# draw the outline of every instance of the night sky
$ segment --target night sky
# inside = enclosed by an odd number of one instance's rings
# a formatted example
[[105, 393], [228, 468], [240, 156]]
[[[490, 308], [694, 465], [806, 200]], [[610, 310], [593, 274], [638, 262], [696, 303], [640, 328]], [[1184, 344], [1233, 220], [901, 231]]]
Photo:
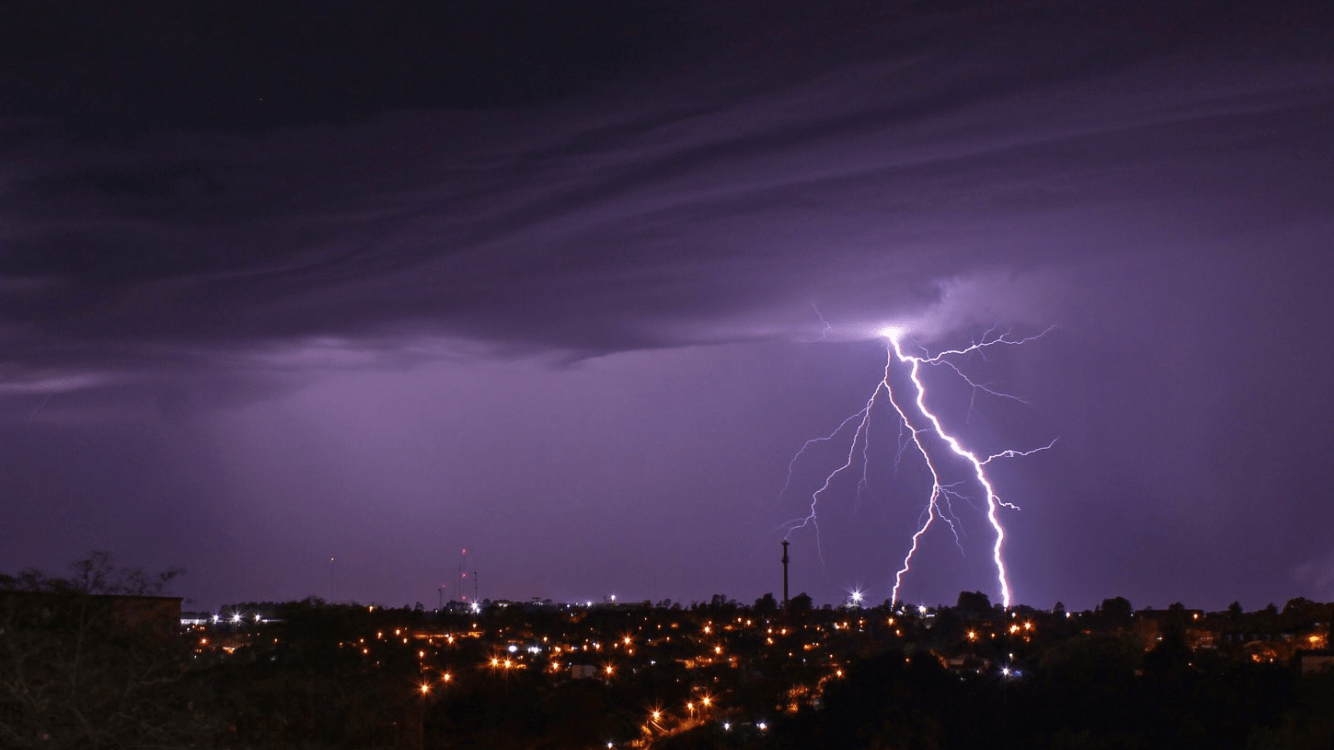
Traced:
[[[28, 3], [6, 8], [0, 52], [0, 571], [64, 566], [98, 548], [128, 565], [189, 570], [172, 588], [202, 610], [228, 601], [324, 597], [399, 605], [455, 598], [462, 547], [483, 597], [686, 601], [780, 593], [782, 530], [847, 453], [847, 442], [818, 444], [786, 472], [796, 450], [861, 409], [885, 371], [884, 325], [902, 325], [915, 351], [958, 348], [999, 332], [1041, 339], [955, 361], [966, 375], [1025, 403], [973, 390], [942, 366], [924, 372], [932, 406], [980, 453], [1055, 444], [1048, 452], [992, 465], [997, 490], [1022, 510], [1001, 512], [1016, 602], [1086, 608], [1119, 594], [1137, 606], [1260, 607], [1297, 596], [1334, 600], [1334, 408], [1330, 330], [1334, 312], [1334, 11], [1317, 2], [512, 2], [374, 3]], [[891, 413], [874, 411], [866, 490], [844, 475], [821, 497], [821, 565], [812, 528], [792, 532], [792, 590], [834, 603], [855, 586], [884, 601], [931, 486], [919, 458], [903, 452]], [[960, 486], [960, 544], [933, 527], [900, 594], [908, 603], [952, 603], [965, 588], [998, 598], [980, 497]]]

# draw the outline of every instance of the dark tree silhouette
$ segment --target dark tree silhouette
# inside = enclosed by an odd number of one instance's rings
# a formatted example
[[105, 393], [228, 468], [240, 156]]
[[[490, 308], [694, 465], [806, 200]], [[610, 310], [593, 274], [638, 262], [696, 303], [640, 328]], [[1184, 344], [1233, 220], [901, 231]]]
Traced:
[[118, 619], [106, 594], [156, 595], [179, 571], [150, 575], [137, 568], [115, 567], [108, 552], [96, 552], [72, 565], [73, 576], [61, 579], [32, 569], [0, 579], [0, 710], [0, 746], [8, 748], [81, 748], [171, 746], [185, 744], [209, 723], [208, 716], [188, 710], [192, 691], [184, 680], [189, 662], [184, 642], [151, 628], [143, 628]]
[[1133, 611], [1131, 604], [1126, 598], [1118, 596], [1110, 599], [1104, 599], [1098, 609], [1099, 614], [1107, 622], [1115, 624], [1129, 624]]

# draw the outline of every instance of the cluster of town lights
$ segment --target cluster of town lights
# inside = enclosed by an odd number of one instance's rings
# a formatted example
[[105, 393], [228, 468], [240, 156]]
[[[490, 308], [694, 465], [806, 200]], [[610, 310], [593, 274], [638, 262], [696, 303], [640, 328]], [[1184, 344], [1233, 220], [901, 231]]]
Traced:
[[[699, 671], [667, 703], [639, 708], [638, 721], [645, 736], [630, 743], [617, 737], [613, 746], [638, 747], [707, 724], [729, 731], [768, 731], [771, 725], [754, 717], [728, 690], [729, 675], [773, 666], [776, 675], [803, 675], [786, 683], [786, 695], [775, 708], [788, 714], [816, 704], [831, 681], [845, 679], [848, 662], [839, 655], [863, 638], [910, 638], [947, 620], [924, 606], [860, 609], [862, 594], [848, 590], [844, 608], [824, 608], [828, 615], [789, 619], [746, 616], [747, 611], [722, 617], [706, 610], [698, 615], [661, 610], [637, 618], [636, 610], [621, 606], [614, 626], [579, 607], [554, 617], [548, 636], [530, 624], [513, 626], [462, 616], [449, 632], [427, 626], [368, 628], [364, 638], [350, 638], [340, 644], [378, 667], [404, 663], [395, 654], [418, 667], [400, 683], [400, 693], [421, 698], [422, 709], [472, 683], [513, 680], [521, 673], [548, 680], [554, 675], [612, 683], [634, 683], [663, 663]], [[1021, 680], [1025, 645], [1042, 636], [1057, 637], [1055, 617], [1064, 622], [1071, 614], [1060, 609], [1049, 616], [1017, 609], [1000, 616], [964, 620], [949, 636], [956, 641], [948, 667], [961, 675], [977, 674], [1004, 681]], [[269, 641], [265, 629], [248, 624], [270, 622], [260, 615], [229, 609], [210, 618], [219, 631], [196, 634], [198, 653], [232, 653], [238, 647]], [[1327, 631], [1297, 633], [1301, 647], [1324, 648]], [[1000, 652], [992, 660], [978, 655], [990, 653], [967, 644], [1013, 644], [1008, 659]], [[1192, 622], [1206, 619], [1200, 613], [1192, 613]], [[208, 623], [202, 618], [195, 625], [203, 631]]]

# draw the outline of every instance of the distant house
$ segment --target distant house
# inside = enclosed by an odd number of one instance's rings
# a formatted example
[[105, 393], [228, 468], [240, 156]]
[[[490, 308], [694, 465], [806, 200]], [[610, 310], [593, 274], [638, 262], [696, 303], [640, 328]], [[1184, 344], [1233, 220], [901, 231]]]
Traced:
[[1334, 674], [1334, 651], [1302, 651], [1297, 654], [1297, 660], [1300, 673], [1304, 675], [1323, 673], [1328, 674]]
[[104, 595], [92, 597], [106, 603], [110, 608], [111, 623], [117, 627], [148, 630], [164, 636], [173, 634], [178, 630], [181, 621], [182, 597], [127, 595]]
[[570, 664], [570, 675], [572, 679], [597, 679], [600, 675], [598, 668], [592, 665], [586, 664]]
[[134, 595], [88, 595], [84, 594], [19, 591], [1, 591], [0, 606], [20, 624], [30, 627], [58, 627], [64, 625], [58, 621], [74, 617], [92, 617], [92, 622], [120, 631], [149, 632], [168, 637], [180, 629], [182, 597]]

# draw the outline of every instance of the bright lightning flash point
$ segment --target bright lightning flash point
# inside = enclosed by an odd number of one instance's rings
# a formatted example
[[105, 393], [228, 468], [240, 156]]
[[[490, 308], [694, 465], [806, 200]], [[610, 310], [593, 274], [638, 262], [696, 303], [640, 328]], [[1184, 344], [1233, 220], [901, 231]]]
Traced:
[[[953, 361], [995, 346], [1023, 344], [1045, 335], [1050, 329], [1031, 337], [1016, 339], [989, 331], [978, 341], [964, 348], [948, 350], [930, 356], [909, 354], [904, 351], [905, 328], [891, 325], [877, 331], [888, 343], [887, 359], [883, 377], [872, 392], [863, 408], [847, 418], [830, 434], [808, 440], [789, 463], [788, 484], [794, 464], [812, 444], [833, 440], [850, 424], [856, 424], [845, 462], [827, 475], [820, 487], [813, 492], [808, 515], [785, 523], [788, 537], [797, 529], [811, 526], [815, 531], [818, 551], [820, 544], [817, 508], [822, 495], [828, 491], [834, 478], [856, 464], [860, 443], [863, 468], [862, 488], [865, 484], [870, 417], [882, 389], [906, 432], [907, 440], [923, 459], [933, 481], [921, 524], [912, 536], [901, 568], [896, 572], [891, 601], [897, 604], [899, 591], [923, 537], [939, 517], [949, 527], [958, 546], [959, 536], [952, 500], [966, 497], [960, 487], [965, 482], [945, 483], [941, 476], [942, 461], [952, 453], [969, 468], [976, 487], [985, 498], [986, 517], [994, 533], [992, 556], [1003, 606], [1010, 607], [1011, 589], [1003, 556], [1005, 533], [999, 515], [1001, 507], [1018, 510], [1016, 506], [1001, 499], [986, 471], [986, 467], [992, 460], [1026, 456], [1051, 448], [1055, 441], [1031, 450], [1007, 450], [985, 457], [965, 448], [958, 438], [947, 432], [940, 419], [926, 404], [927, 390], [922, 378], [922, 365], [945, 366], [965, 381], [972, 390], [1006, 398], [1013, 398], [969, 379]], [[901, 402], [890, 382], [897, 363], [906, 364], [911, 393]]]
[[905, 333], [904, 328], [892, 325], [881, 328], [878, 332], [880, 336], [886, 339], [896, 346]]

